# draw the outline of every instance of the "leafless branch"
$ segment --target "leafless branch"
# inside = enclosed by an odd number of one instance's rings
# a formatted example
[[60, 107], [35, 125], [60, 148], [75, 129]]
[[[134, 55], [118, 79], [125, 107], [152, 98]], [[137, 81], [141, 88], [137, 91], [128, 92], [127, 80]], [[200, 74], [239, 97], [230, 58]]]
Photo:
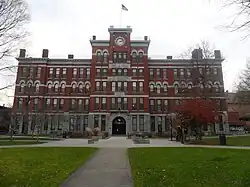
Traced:
[[[26, 26], [30, 19], [27, 3], [23, 0], [0, 0], [0, 71], [3, 76], [7, 74], [8, 78], [11, 72], [14, 75], [17, 66], [13, 64], [13, 61], [10, 62], [12, 63], [6, 64], [6, 58], [11, 58], [12, 54], [22, 42], [26, 39], [29, 34], [27, 30]], [[12, 86], [14, 85], [8, 83], [8, 85], [0, 85], [0, 90], [3, 90]], [[7, 71], [10, 72], [10, 73], [7, 73]]]

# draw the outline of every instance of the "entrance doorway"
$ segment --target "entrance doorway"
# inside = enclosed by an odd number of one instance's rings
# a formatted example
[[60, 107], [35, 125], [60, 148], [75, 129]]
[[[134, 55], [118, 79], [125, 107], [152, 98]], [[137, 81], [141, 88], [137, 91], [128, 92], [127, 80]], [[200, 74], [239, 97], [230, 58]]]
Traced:
[[113, 120], [112, 125], [112, 134], [115, 135], [126, 135], [126, 122], [124, 118], [119, 116], [120, 117], [117, 117]]

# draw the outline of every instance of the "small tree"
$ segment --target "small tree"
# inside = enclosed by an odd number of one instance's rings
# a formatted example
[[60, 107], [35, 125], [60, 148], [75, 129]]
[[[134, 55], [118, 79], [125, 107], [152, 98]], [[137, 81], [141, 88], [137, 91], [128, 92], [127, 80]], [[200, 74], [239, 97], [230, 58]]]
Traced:
[[9, 129], [10, 139], [12, 142], [13, 138], [13, 137], [15, 133], [18, 129], [19, 125], [18, 126], [19, 122], [19, 119], [20, 121], [19, 115], [13, 112], [13, 113], [10, 114], [9, 118], [8, 122], [9, 120]]

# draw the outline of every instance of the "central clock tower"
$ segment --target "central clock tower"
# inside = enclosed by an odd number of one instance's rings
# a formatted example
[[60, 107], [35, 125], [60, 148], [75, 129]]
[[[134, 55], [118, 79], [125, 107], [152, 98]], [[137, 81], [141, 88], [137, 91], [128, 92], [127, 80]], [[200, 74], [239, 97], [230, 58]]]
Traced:
[[113, 52], [127, 52], [128, 55], [130, 52], [130, 37], [132, 30], [129, 26], [126, 28], [114, 28], [112, 25], [109, 29], [110, 37], [110, 51]]

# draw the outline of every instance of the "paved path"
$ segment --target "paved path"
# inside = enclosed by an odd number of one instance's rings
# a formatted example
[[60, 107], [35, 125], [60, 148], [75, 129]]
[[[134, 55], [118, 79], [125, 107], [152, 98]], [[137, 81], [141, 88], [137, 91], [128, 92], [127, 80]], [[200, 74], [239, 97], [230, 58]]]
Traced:
[[130, 170], [130, 166], [128, 160], [126, 152], [126, 148], [102, 148], [83, 166], [70, 176], [60, 187], [133, 187], [133, 182]]
[[134, 144], [131, 139], [126, 139], [126, 137], [111, 137], [111, 138], [104, 140], [102, 139], [97, 142], [94, 144], [88, 144], [88, 143], [87, 139], [69, 139], [58, 141], [50, 141], [47, 143], [42, 144], [26, 145], [16, 145], [4, 146], [0, 146], [0, 148], [5, 148], [26, 147], [89, 147], [108, 148], [130, 148], [151, 147], [195, 147], [216, 148], [222, 148], [243, 149], [250, 149], [250, 147], [230, 146], [219, 146], [199, 145], [182, 145], [180, 142], [170, 141], [166, 139], [152, 139], [150, 140], [150, 144]]

